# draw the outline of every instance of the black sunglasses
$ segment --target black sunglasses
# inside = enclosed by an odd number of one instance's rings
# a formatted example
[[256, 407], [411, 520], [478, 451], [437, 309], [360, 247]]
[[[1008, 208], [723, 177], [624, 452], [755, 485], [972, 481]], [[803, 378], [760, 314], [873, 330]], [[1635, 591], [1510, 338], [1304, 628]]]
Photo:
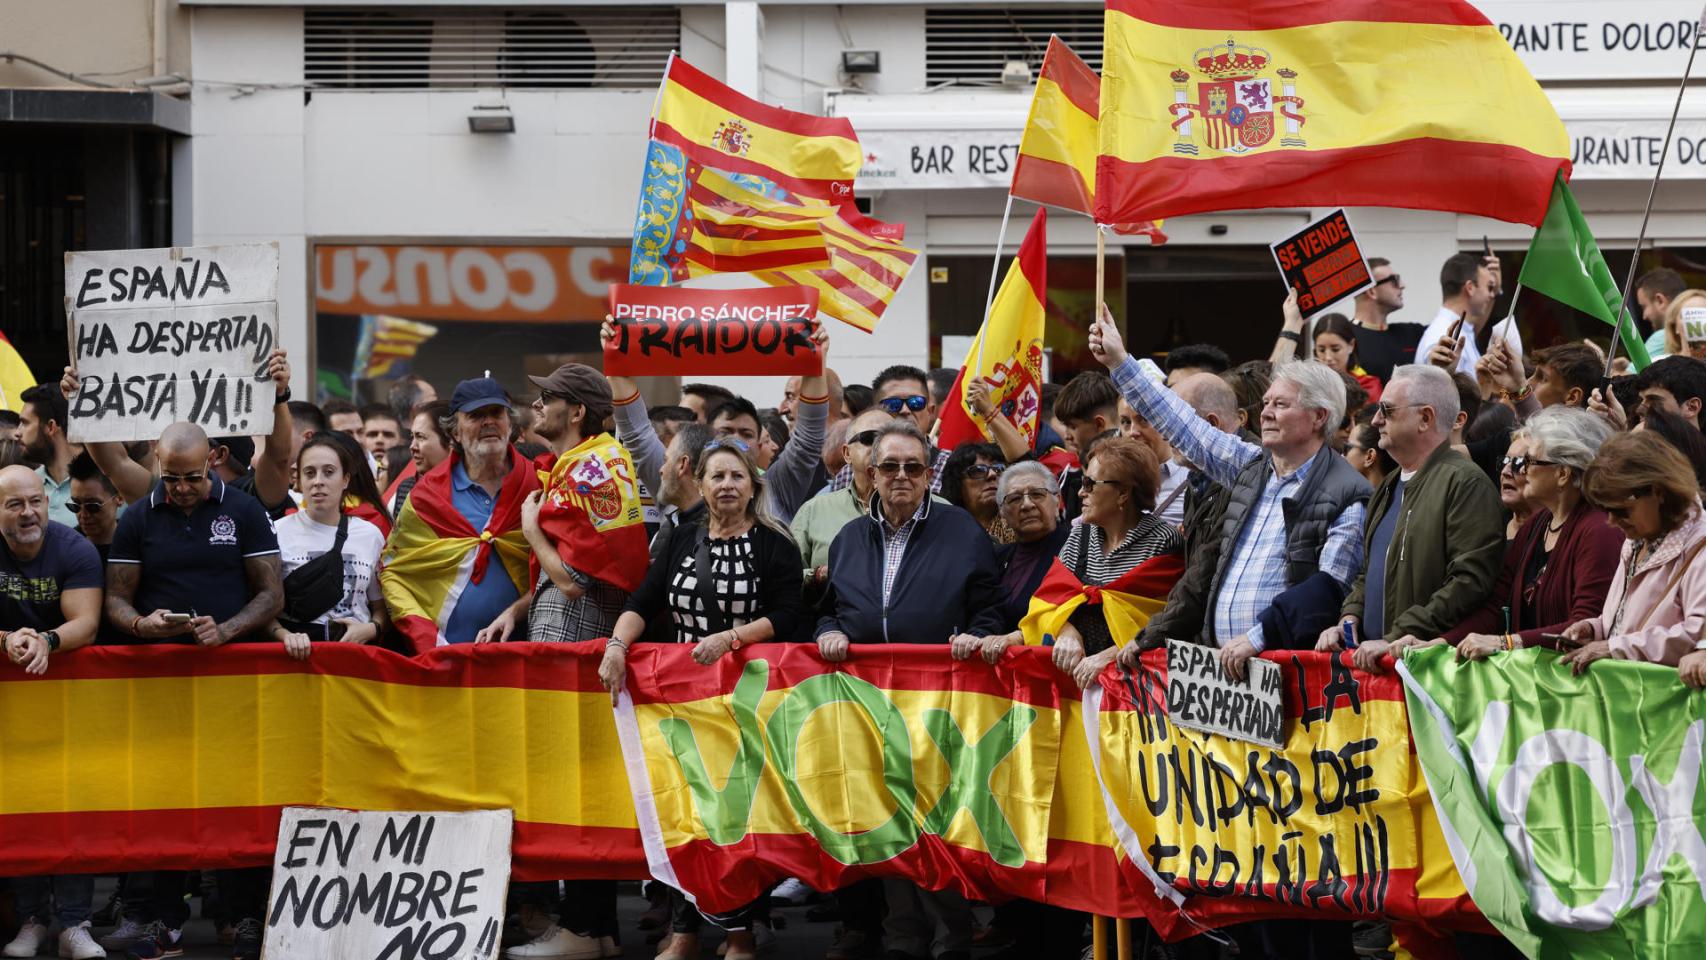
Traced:
[[1514, 474], [1525, 473], [1530, 466], [1558, 466], [1558, 462], [1525, 456], [1512, 457], [1506, 456], [1502, 462], [1504, 467], [1509, 469]]
[[1118, 488], [1124, 486], [1124, 482], [1109, 479], [1099, 481], [1085, 474], [1081, 476], [1081, 491], [1086, 496], [1090, 495], [1098, 485], [1106, 485]]
[[1385, 278], [1375, 281], [1374, 286], [1384, 285], [1389, 283], [1395, 285], [1401, 285], [1401, 279], [1399, 274], [1394, 273]]
[[870, 446], [875, 443], [880, 431], [874, 429], [858, 432], [860, 433], [850, 435], [847, 439], [847, 443]]
[[965, 476], [971, 479], [978, 480], [994, 477], [998, 478], [1005, 471], [1005, 465], [997, 464], [975, 464], [965, 469]]
[[890, 415], [899, 415], [905, 409], [915, 413], [924, 410], [928, 403], [928, 399], [920, 395], [913, 395], [905, 397], [889, 397], [877, 401]]
[[875, 466], [884, 476], [893, 477], [903, 472], [910, 478], [917, 478], [923, 475], [927, 467], [922, 463], [915, 461], [900, 462], [894, 461], [885, 461]]
[[86, 513], [98, 513], [106, 504], [116, 498], [109, 497], [104, 499], [83, 501], [73, 500], [68, 500], [65, 505], [66, 509], [73, 514]]
[[[1633, 503], [1622, 506], [1602, 506], [1603, 511], [1611, 518], [1625, 520], [1633, 509]], [[1640, 491], [1632, 493], [1627, 497], [1631, 501], [1656, 494], [1653, 487], [1649, 486]]]

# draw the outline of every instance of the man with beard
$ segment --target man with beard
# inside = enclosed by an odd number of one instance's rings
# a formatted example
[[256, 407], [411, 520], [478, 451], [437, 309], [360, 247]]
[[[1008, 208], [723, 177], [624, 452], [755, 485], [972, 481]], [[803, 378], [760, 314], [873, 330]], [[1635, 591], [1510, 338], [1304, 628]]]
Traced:
[[[47, 672], [54, 653], [87, 645], [93, 638], [100, 619], [102, 580], [100, 557], [91, 545], [68, 526], [47, 519], [48, 501], [41, 478], [24, 466], [0, 468], [0, 639], [12, 667], [37, 676]], [[3, 950], [5, 956], [34, 956], [48, 938], [48, 925], [56, 920], [59, 926], [58, 956], [90, 959], [106, 955], [88, 934], [94, 879], [91, 874], [18, 878], [13, 881], [19, 915], [24, 919], [19, 933]]]
[[70, 496], [67, 508], [75, 519], [76, 529], [95, 547], [104, 562], [116, 530], [117, 522], [124, 505], [121, 497], [111, 482], [87, 453], [81, 453], [70, 464]]
[[65, 505], [70, 496], [69, 464], [74, 455], [66, 435], [68, 402], [49, 385], [39, 384], [22, 392], [18, 437], [25, 459], [38, 466], [37, 475], [41, 478], [48, 501], [47, 518], [63, 518]]
[[514, 425], [509, 396], [495, 379], [482, 377], [463, 381], [453, 391], [446, 428], [452, 438], [452, 456], [417, 482], [398, 517], [386, 547], [381, 583], [395, 623], [420, 653], [437, 645], [508, 640], [525, 611], [528, 599], [530, 551], [521, 528], [521, 503], [540, 485], [533, 465], [510, 445]]

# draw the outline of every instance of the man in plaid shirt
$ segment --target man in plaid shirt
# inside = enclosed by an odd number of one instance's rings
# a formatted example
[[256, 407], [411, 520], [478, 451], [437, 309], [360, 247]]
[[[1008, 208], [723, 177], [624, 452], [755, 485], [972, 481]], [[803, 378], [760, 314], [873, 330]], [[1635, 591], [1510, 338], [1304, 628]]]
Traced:
[[1264, 399], [1259, 446], [1215, 428], [1156, 379], [1152, 379], [1126, 351], [1106, 306], [1090, 335], [1091, 352], [1109, 369], [1124, 398], [1197, 468], [1232, 492], [1219, 566], [1210, 589], [1202, 639], [1221, 648], [1221, 663], [1232, 677], [1242, 678], [1247, 660], [1268, 647], [1312, 649], [1321, 629], [1331, 622], [1363, 563], [1362, 533], [1370, 487], [1326, 442], [1342, 419], [1346, 400], [1341, 378], [1323, 365], [1309, 360], [1280, 366]]

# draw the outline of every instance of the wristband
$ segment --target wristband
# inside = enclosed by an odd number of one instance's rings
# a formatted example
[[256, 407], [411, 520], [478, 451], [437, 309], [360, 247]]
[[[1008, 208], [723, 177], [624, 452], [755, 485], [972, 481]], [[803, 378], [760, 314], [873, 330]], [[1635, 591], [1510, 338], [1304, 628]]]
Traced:
[[134, 636], [141, 637], [139, 626], [141, 620], [144, 616], [137, 614], [134, 620], [130, 631]]
[[1282, 330], [1279, 335], [1283, 339], [1290, 340], [1294, 342], [1301, 343], [1302, 339], [1300, 332], [1286, 330]]
[[627, 642], [612, 638], [607, 641], [607, 651], [610, 647], [614, 647], [626, 650], [628, 646]]

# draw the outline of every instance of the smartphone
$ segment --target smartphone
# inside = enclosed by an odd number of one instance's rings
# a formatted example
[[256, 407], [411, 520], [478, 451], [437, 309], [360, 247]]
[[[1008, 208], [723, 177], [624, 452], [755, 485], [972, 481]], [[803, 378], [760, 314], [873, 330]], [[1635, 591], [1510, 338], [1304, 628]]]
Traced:
[[1490, 246], [1490, 241], [1488, 235], [1483, 235], [1483, 247], [1484, 257], [1489, 258], [1493, 256]]
[[1358, 646], [1357, 637], [1357, 625], [1356, 621], [1350, 620], [1346, 620], [1341, 623], [1342, 640], [1346, 650], [1354, 649]]
[[1460, 335], [1461, 329], [1466, 319], [1466, 316], [1457, 320], [1450, 329], [1447, 335], [1455, 344]]
[[188, 624], [192, 619], [192, 615], [187, 613], [165, 613], [162, 618], [165, 623], [177, 625], [178, 624]]

